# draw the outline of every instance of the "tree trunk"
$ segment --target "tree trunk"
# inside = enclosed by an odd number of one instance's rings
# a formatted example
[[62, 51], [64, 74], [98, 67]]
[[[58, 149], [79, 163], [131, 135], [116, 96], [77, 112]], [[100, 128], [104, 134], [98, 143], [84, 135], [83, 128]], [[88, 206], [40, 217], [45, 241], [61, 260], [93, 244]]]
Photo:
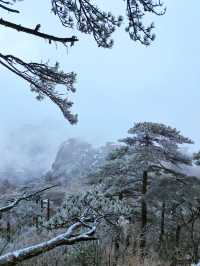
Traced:
[[148, 174], [147, 171], [145, 171], [143, 172], [142, 187], [142, 194], [141, 211], [141, 230], [140, 243], [140, 247], [142, 258], [145, 254], [145, 252], [144, 252], [146, 245], [146, 238], [145, 233], [147, 222], [147, 206], [146, 202], [144, 198], [147, 191]]
[[119, 194], [119, 200], [123, 200], [123, 193], [121, 191]]
[[176, 247], [173, 259], [171, 264], [169, 265], [172, 266], [176, 266], [178, 265], [178, 261], [177, 256], [179, 249], [180, 236], [181, 230], [181, 226], [179, 225], [177, 225], [176, 230], [175, 241]]
[[8, 242], [12, 241], [11, 240], [11, 227], [9, 219], [7, 222], [6, 233], [6, 237]]
[[117, 266], [118, 265], [118, 261], [120, 256], [119, 251], [120, 253], [120, 248], [118, 236], [115, 240], [114, 245], [114, 261], [113, 266]]
[[43, 211], [44, 206], [43, 205], [43, 198], [40, 202], [41, 207], [41, 211]]
[[159, 242], [161, 248], [161, 246], [163, 241], [163, 237], [165, 232], [165, 202], [163, 202], [162, 205], [161, 218], [160, 229], [160, 233]]
[[199, 247], [198, 243], [195, 243], [193, 249], [194, 250], [193, 253], [193, 260], [195, 264], [198, 264], [199, 260], [199, 253], [198, 255], [199, 251]]
[[176, 232], [176, 247], [179, 248], [179, 243], [181, 230], [181, 226], [179, 225], [177, 225]]
[[50, 200], [48, 198], [47, 203], [47, 220], [51, 219], [50, 218]]

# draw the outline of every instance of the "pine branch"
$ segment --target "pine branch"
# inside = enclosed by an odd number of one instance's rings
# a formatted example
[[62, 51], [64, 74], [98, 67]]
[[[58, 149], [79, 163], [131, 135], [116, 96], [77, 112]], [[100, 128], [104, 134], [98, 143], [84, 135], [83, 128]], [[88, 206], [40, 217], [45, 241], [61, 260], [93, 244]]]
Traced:
[[[29, 83], [33, 92], [37, 93], [36, 99], [41, 100], [46, 96], [59, 107], [64, 116], [71, 124], [75, 124], [77, 121], [77, 115], [72, 114], [70, 110], [73, 104], [67, 97], [69, 92], [75, 93], [74, 83], [76, 78], [76, 74], [72, 72], [70, 73], [65, 73], [61, 70], [59, 70], [59, 64], [57, 63], [52, 67], [47, 64], [40, 63], [36, 63], [32, 62], [28, 63], [12, 55], [4, 55], [0, 53], [0, 64]], [[55, 89], [56, 85], [61, 85], [65, 87], [66, 94]]]

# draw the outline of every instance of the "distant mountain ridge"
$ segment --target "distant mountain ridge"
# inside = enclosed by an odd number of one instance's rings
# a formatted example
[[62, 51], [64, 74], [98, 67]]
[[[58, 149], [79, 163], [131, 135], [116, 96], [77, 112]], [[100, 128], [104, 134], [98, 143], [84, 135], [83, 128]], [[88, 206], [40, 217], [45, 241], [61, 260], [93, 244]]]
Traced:
[[116, 146], [114, 143], [108, 143], [104, 146], [97, 148], [94, 147], [90, 144], [84, 141], [77, 139], [71, 138], [64, 142], [61, 146], [57, 153], [55, 160], [52, 165], [51, 169], [46, 175], [46, 180], [49, 181], [60, 182], [61, 184], [65, 184], [69, 185], [75, 182], [80, 182], [80, 183], [84, 182], [86, 176], [96, 170], [104, 163], [107, 156]]

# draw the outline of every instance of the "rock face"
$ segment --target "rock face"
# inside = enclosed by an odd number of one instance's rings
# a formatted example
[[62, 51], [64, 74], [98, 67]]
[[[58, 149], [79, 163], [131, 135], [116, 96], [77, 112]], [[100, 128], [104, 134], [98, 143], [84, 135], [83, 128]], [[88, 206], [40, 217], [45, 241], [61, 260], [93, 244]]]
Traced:
[[49, 181], [59, 182], [63, 184], [82, 183], [84, 182], [86, 176], [95, 170], [104, 163], [105, 159], [109, 152], [113, 149], [113, 143], [108, 143], [104, 146], [99, 148], [95, 148], [91, 145], [86, 142], [76, 139], [70, 139], [62, 144], [57, 154], [54, 162], [50, 171], [47, 173], [46, 178]]

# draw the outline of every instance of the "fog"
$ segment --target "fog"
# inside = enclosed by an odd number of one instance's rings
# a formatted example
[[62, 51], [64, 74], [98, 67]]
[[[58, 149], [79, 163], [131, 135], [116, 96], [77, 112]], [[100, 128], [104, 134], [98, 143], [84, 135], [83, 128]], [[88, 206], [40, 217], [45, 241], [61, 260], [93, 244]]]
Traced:
[[[67, 49], [61, 46], [50, 45], [42, 40], [30, 37], [25, 34], [2, 28], [0, 38], [2, 52], [22, 56], [25, 60], [44, 61], [49, 59], [52, 64], [59, 60], [63, 69], [67, 71], [74, 71], [78, 74], [76, 86], [77, 91], [72, 98], [74, 102], [73, 111], [79, 115], [79, 123], [72, 127], [64, 118], [56, 106], [47, 99], [42, 102], [37, 102], [26, 83], [4, 69], [0, 67], [1, 87], [0, 110], [1, 117], [0, 132], [0, 140], [1, 156], [0, 169], [13, 166], [21, 168], [30, 168], [35, 169], [41, 173], [50, 167], [59, 146], [66, 139], [72, 137], [79, 137], [95, 145], [101, 145], [108, 141], [115, 141], [125, 135], [134, 122], [141, 121], [161, 122], [180, 129], [183, 134], [193, 139], [195, 144], [192, 150], [199, 149], [200, 145], [200, 125], [196, 119], [199, 109], [200, 89], [199, 91], [200, 78], [199, 71], [200, 67], [199, 52], [199, 12], [200, 4], [198, 0], [193, 1], [193, 5], [183, 5], [183, 1], [165, 0], [168, 7], [167, 15], [157, 18], [151, 17], [155, 21], [157, 38], [151, 47], [147, 48], [130, 41], [122, 28], [115, 35], [115, 46], [111, 50], [99, 49], [91, 37], [77, 33], [80, 40], [74, 47]], [[21, 15], [9, 15], [11, 20], [21, 24], [33, 27], [40, 22], [44, 31], [62, 36], [69, 36], [73, 34], [67, 29], [62, 28], [59, 22], [50, 12], [49, 0], [41, 1], [37, 0], [32, 2], [25, 1], [18, 4], [22, 10]], [[115, 12], [118, 13], [123, 2], [117, 6], [114, 0], [110, 0], [109, 5], [115, 4]], [[41, 8], [36, 7], [39, 3]]]

